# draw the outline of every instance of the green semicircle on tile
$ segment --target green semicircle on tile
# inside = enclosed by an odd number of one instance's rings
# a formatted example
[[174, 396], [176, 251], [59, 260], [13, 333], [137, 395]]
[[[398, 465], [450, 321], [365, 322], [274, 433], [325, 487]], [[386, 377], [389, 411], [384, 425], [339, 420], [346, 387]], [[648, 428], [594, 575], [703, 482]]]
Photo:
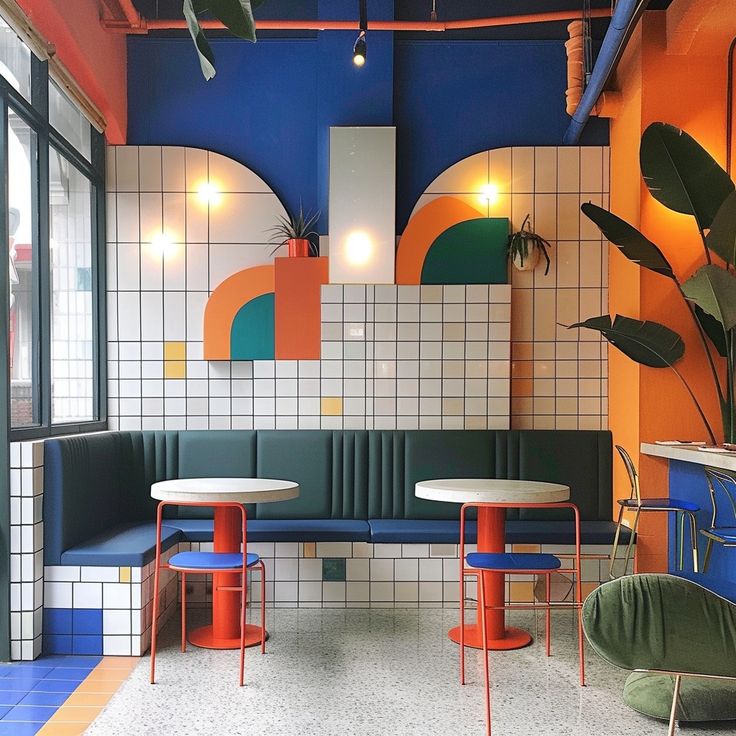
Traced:
[[250, 300], [239, 309], [233, 321], [230, 336], [231, 360], [273, 360], [275, 356], [274, 299], [274, 293], [267, 293]]
[[421, 284], [508, 284], [507, 244], [509, 232], [509, 222], [507, 218], [478, 218], [457, 223], [440, 234], [434, 241], [427, 252], [422, 269]]

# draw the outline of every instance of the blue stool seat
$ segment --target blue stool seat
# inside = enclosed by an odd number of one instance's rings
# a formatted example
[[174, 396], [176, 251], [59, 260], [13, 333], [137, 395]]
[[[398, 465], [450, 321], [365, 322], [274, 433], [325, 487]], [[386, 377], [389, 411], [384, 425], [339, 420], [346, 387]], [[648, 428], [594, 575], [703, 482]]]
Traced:
[[691, 502], [682, 499], [672, 498], [650, 498], [642, 499], [638, 503], [634, 497], [627, 499], [622, 499], [617, 502], [627, 508], [635, 508], [639, 507], [643, 510], [649, 509], [679, 511], [687, 511], [696, 512], [700, 510], [699, 506]]
[[[210, 569], [223, 570], [233, 570], [242, 569], [243, 557], [241, 553], [203, 552], [197, 551], [178, 552], [169, 559], [169, 566], [178, 570], [206, 570]], [[247, 553], [247, 566], [249, 567], [259, 562], [259, 556], [254, 553]]]
[[703, 531], [706, 531], [713, 535], [718, 537], [728, 542], [736, 542], [736, 527], [711, 527]]
[[561, 561], [552, 554], [536, 553], [471, 553], [466, 556], [466, 563], [473, 568], [508, 571], [537, 570], [554, 570], [561, 567]]

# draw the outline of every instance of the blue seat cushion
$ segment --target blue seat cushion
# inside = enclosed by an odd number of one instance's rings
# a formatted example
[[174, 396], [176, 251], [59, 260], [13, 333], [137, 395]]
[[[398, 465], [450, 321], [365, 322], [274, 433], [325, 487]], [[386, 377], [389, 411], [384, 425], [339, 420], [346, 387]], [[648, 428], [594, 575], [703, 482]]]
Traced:
[[617, 502], [628, 508], [634, 508], [639, 507], [643, 510], [651, 509], [658, 510], [662, 509], [672, 511], [686, 511], [697, 512], [701, 508], [696, 504], [686, 500], [674, 498], [646, 498], [637, 503], [636, 499], [622, 499]]
[[718, 537], [722, 539], [727, 543], [736, 542], [736, 527], [710, 527], [707, 531]]
[[[90, 539], [63, 552], [60, 561], [62, 565], [107, 566], [124, 566], [141, 567], [154, 559], [156, 542], [156, 524], [152, 522], [131, 522], [114, 527]], [[162, 525], [162, 550], [166, 550], [181, 541], [182, 535], [179, 529]]]
[[163, 525], [180, 530], [182, 537], [182, 541], [197, 542], [212, 542], [214, 533], [214, 519], [179, 518], [177, 519], [164, 519]]
[[681, 571], [677, 571], [675, 574], [679, 577], [686, 579], [701, 586], [710, 590], [717, 595], [733, 603], [736, 603], [736, 582], [729, 580], [714, 577], [701, 573], [693, 573]]
[[470, 567], [494, 570], [514, 571], [535, 570], [555, 570], [561, 567], [561, 561], [552, 554], [530, 553], [471, 553], [466, 556], [466, 562]]
[[363, 520], [339, 519], [256, 519], [247, 521], [247, 539], [249, 543], [278, 541], [295, 542], [304, 541], [308, 542], [345, 541], [370, 541], [370, 531], [368, 523]]
[[[376, 543], [442, 543], [455, 544], [459, 543], [460, 529], [460, 524], [458, 520], [416, 519], [370, 519], [368, 523], [370, 527], [371, 535], [370, 541]], [[466, 543], [476, 543], [476, 521], [466, 521]]]
[[[169, 561], [170, 566], [179, 570], [233, 570], [242, 569], [243, 557], [241, 553], [187, 551], [174, 554]], [[246, 566], [250, 567], [259, 561], [259, 555], [252, 553], [247, 553]]]

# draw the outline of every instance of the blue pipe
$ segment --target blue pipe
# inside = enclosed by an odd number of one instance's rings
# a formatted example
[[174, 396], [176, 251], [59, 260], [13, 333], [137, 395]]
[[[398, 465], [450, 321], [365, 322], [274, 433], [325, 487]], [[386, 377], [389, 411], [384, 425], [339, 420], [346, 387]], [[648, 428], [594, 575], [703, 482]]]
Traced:
[[563, 139], [564, 144], [569, 145], [577, 144], [593, 108], [601, 94], [613, 68], [620, 51], [625, 41], [627, 29], [641, 0], [620, 0], [617, 4], [610, 23], [603, 40], [600, 51], [584, 93], [571, 120]]

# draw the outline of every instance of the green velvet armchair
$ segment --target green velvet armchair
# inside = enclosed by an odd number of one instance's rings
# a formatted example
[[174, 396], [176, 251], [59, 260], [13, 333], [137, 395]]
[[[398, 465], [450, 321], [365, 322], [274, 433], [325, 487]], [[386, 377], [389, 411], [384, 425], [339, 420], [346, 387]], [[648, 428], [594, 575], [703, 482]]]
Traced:
[[627, 681], [623, 698], [632, 707], [648, 715], [666, 719], [669, 710], [669, 736], [673, 734], [677, 720], [726, 720], [736, 718], [736, 605], [700, 585], [676, 576], [655, 574], [643, 574], [620, 578], [602, 585], [587, 597], [582, 610], [584, 632], [591, 646], [603, 659], [616, 666], [634, 671]]

